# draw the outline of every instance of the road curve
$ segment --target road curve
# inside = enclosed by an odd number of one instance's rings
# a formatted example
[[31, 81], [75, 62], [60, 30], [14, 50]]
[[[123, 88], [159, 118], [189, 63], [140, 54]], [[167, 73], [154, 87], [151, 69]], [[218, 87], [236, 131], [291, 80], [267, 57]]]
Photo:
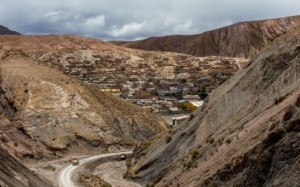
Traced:
[[108, 153], [99, 155], [91, 156], [86, 158], [80, 159], [80, 163], [78, 166], [74, 166], [71, 164], [70, 164], [61, 170], [60, 174], [59, 172], [58, 181], [59, 187], [76, 187], [72, 180], [71, 179], [73, 171], [74, 171], [79, 167], [85, 163], [90, 162], [97, 159], [102, 158], [114, 156], [117, 156], [123, 154], [132, 154], [132, 151], [124, 151], [126, 152]]

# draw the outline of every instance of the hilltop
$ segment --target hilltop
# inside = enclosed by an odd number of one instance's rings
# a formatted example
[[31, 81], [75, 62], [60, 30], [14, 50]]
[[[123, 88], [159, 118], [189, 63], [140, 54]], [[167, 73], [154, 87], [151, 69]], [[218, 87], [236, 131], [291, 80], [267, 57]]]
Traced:
[[159, 37], [153, 37], [138, 41], [124, 42], [119, 41], [111, 43], [131, 48], [151, 51], [165, 51], [182, 53], [197, 56], [222, 56], [244, 58], [251, 58], [276, 38], [289, 31], [300, 26], [300, 16], [294, 16], [292, 17], [288, 17], [276, 19], [257, 21], [242, 22], [221, 28], [195, 35], [178, 35]]

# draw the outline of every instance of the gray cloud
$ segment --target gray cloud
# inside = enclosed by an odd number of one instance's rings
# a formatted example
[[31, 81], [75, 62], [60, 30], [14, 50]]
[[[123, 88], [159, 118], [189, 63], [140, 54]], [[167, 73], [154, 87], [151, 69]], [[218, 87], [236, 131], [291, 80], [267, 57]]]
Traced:
[[275, 18], [300, 14], [299, 13], [300, 2], [293, 0], [250, 0], [184, 0], [90, 0], [9, 0], [11, 1], [1, 0], [0, 15], [0, 24], [25, 34], [60, 34], [69, 33], [100, 38], [107, 40], [117, 40], [121, 39], [130, 40], [143, 38], [153, 36], [158, 36], [176, 34], [196, 34], [213, 29], [241, 21]]

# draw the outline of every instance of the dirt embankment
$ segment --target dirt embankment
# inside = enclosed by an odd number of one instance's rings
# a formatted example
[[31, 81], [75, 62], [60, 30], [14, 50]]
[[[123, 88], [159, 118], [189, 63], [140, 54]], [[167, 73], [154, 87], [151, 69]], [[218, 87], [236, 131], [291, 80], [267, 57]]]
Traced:
[[0, 147], [0, 166], [1, 164], [0, 171], [0, 186], [3, 187], [39, 187], [41, 186], [46, 187], [50, 187], [53, 185], [45, 179], [42, 179], [39, 177], [34, 173], [28, 169], [4, 150]]

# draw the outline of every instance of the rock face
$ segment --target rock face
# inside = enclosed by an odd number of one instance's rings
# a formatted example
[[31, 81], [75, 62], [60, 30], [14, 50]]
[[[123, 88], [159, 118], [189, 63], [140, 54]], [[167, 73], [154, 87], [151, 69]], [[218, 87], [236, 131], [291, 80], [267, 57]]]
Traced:
[[0, 147], [0, 166], [1, 164], [0, 171], [0, 186], [3, 187], [42, 187], [40, 186], [47, 187], [51, 187], [52, 185], [47, 181], [40, 178], [35, 174], [24, 166]]
[[20, 33], [13, 31], [9, 30], [8, 28], [1, 25], [0, 26], [0, 35], [20, 35]]
[[164, 122], [161, 118], [152, 113], [144, 111], [139, 107], [110, 96], [100, 92], [98, 88], [84, 85], [79, 81], [69, 77], [54, 69], [42, 65], [16, 50], [9, 50], [6, 54], [0, 65], [0, 110], [2, 114], [8, 118], [7, 124], [0, 127], [6, 137], [8, 143], [15, 142], [19, 146], [10, 146], [22, 157], [39, 158], [50, 154], [57, 151], [66, 152], [81, 152], [106, 151], [112, 148], [131, 147], [140, 141], [153, 137], [166, 129]]
[[189, 119], [188, 123], [176, 128], [164, 138], [152, 143], [146, 142], [138, 148], [128, 165], [127, 177], [149, 185], [155, 183], [159, 186], [280, 186], [297, 186], [300, 181], [300, 139], [299, 135], [300, 123], [300, 29], [289, 32], [274, 40], [273, 44], [262, 50], [250, 63], [246, 68], [241, 70], [221, 86], [210, 94], [205, 106], [201, 108]]
[[168, 51], [188, 54], [196, 56], [221, 56], [245, 58], [253, 57], [258, 52], [276, 38], [290, 30], [291, 30], [300, 26], [300, 16], [295, 16], [293, 17], [289, 17], [277, 19], [260, 21], [243, 22], [234, 24], [226, 27], [210, 31], [196, 35], [179, 35], [160, 37], [152, 37], [144, 40], [129, 42], [111, 42], [117, 45], [125, 46], [130, 48], [154, 51]]

